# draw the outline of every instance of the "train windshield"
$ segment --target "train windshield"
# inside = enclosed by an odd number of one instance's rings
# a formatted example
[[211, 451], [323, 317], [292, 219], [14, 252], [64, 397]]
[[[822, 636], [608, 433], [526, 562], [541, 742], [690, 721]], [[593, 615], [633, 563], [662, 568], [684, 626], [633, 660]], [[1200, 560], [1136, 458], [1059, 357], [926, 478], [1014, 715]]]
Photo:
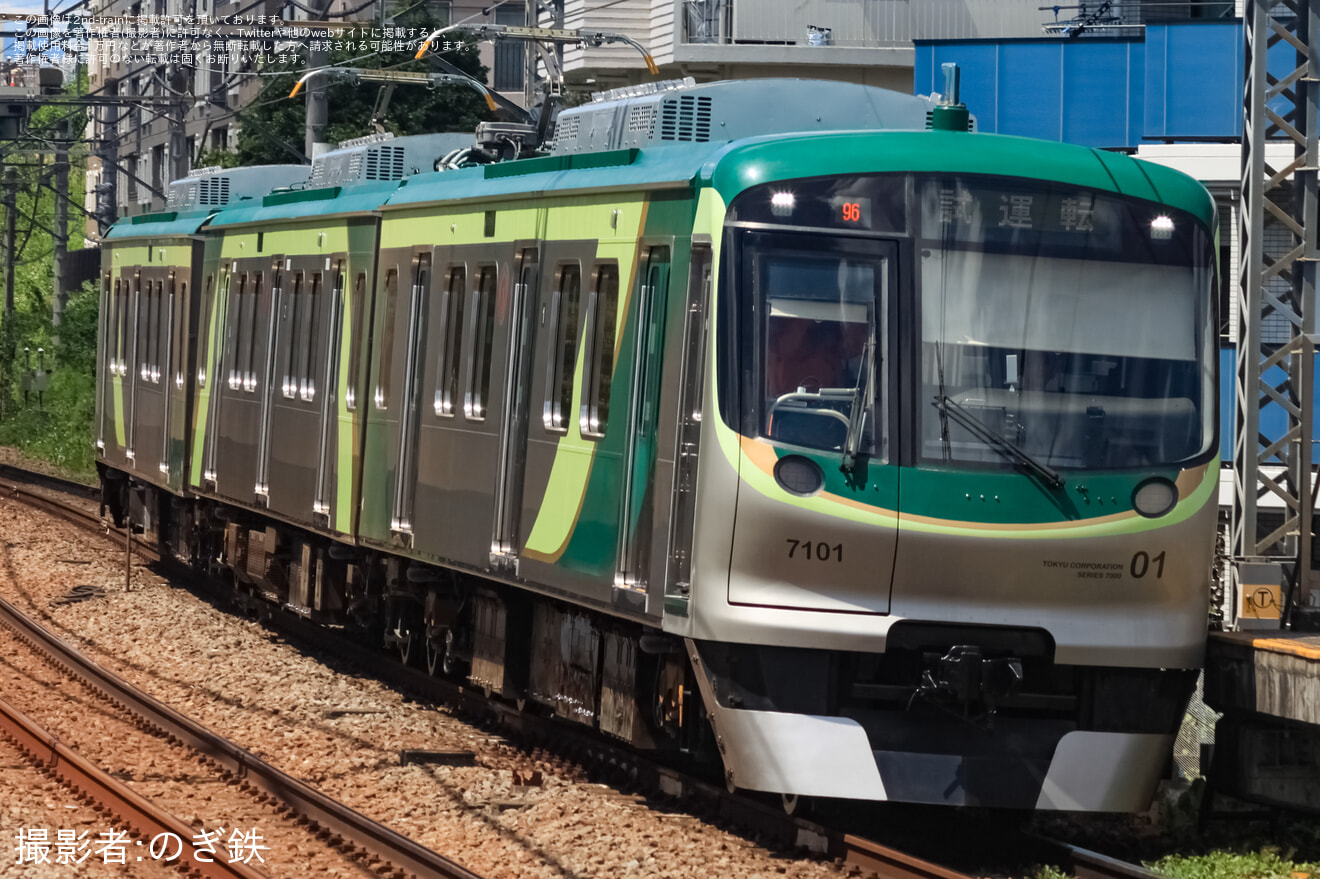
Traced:
[[887, 334], [884, 327], [893, 261], [893, 246], [871, 241], [848, 242], [814, 235], [750, 232], [743, 237], [743, 273], [753, 290], [744, 304], [749, 318], [747, 343], [757, 387], [745, 414], [749, 431], [786, 444], [886, 460], [886, 409], [882, 404], [884, 382], [879, 379], [887, 365]]
[[923, 460], [1027, 464], [1048, 476], [1054, 469], [1105, 469], [1178, 464], [1207, 454], [1213, 437], [1213, 379], [1212, 242], [1191, 216], [1150, 203], [1077, 188], [973, 176], [924, 178], [918, 185], [920, 208], [917, 266], [921, 330], [920, 447]]

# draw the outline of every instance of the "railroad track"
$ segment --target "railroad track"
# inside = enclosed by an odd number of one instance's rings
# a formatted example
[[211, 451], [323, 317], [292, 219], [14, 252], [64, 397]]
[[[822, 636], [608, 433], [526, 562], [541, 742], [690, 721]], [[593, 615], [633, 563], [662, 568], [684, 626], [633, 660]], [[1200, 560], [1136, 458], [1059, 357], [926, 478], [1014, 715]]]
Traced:
[[[312, 832], [346, 854], [358, 853], [365, 862], [390, 866], [372, 870], [383, 875], [415, 876], [419, 879], [481, 879], [476, 874], [313, 789], [123, 681], [59, 640], [4, 599], [0, 599], [0, 621], [74, 678], [150, 726], [172, 744], [183, 745], [221, 768], [221, 773], [260, 800], [276, 800], [305, 820]], [[52, 737], [4, 706], [4, 729], [29, 752], [49, 754], [61, 779], [105, 805], [125, 823], [142, 834], [173, 833], [182, 840], [192, 840], [194, 830], [159, 811], [124, 785], [87, 763]], [[208, 873], [204, 875], [253, 877], [261, 875], [250, 871], [245, 873]]]
[[[609, 780], [682, 800], [684, 807], [788, 848], [800, 847], [867, 873], [898, 879], [968, 879], [966, 874], [858, 835], [785, 814], [780, 808], [649, 759], [591, 732], [494, 701], [470, 688], [404, 665], [347, 637], [315, 626], [293, 614], [272, 613], [267, 621], [282, 633], [311, 650], [324, 651], [332, 638], [334, 654], [373, 677], [404, 688], [425, 699], [449, 705], [467, 717], [494, 726], [527, 744], [554, 741], [554, 751], [569, 754]], [[467, 871], [310, 788], [94, 666], [0, 599], [0, 618], [21, 617], [23, 628], [59, 657], [58, 661], [93, 686], [114, 688], [113, 698], [163, 732], [223, 765], [226, 770], [335, 835], [419, 877], [477, 877]], [[97, 514], [51, 497], [54, 492], [87, 498], [89, 487], [0, 464], [0, 489], [4, 494], [110, 540], [153, 562], [161, 560], [154, 548], [105, 522]], [[1051, 863], [1083, 879], [1159, 879], [1145, 868], [1053, 840], [1023, 837], [1022, 844], [1039, 853], [1038, 861]]]
[[210, 879], [261, 879], [262, 875], [239, 860], [231, 859], [223, 844], [213, 855], [195, 844], [193, 829], [79, 755], [7, 702], [0, 700], [0, 734], [14, 743], [27, 758], [47, 774], [57, 779], [77, 795], [109, 811], [121, 825], [128, 827], [141, 838], [155, 839], [165, 836], [179, 841], [179, 853], [161, 861], [170, 866], [189, 866], [197, 874]]

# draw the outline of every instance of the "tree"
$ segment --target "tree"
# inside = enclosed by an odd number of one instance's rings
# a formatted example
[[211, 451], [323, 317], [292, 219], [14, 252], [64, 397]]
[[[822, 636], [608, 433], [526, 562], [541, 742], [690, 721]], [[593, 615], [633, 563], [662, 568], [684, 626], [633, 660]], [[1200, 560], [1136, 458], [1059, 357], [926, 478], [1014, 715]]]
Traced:
[[192, 163], [194, 168], [216, 167], [229, 168], [238, 167], [241, 163], [236, 153], [220, 148], [213, 148], [201, 151]]
[[[285, 71], [284, 75], [267, 77], [260, 95], [238, 115], [241, 123], [237, 153], [241, 165], [288, 163], [297, 159], [304, 141], [305, 103], [301, 95], [291, 100], [287, 97], [306, 68], [301, 61], [273, 65], [263, 72]], [[396, 87], [384, 122], [386, 129], [397, 135], [455, 131], [474, 131], [477, 124], [492, 117], [483, 97], [475, 88], [457, 85], [432, 88], [402, 83]], [[332, 80], [327, 87], [331, 118], [325, 134], [328, 141], [346, 140], [371, 133], [369, 124], [379, 84]], [[363, 58], [359, 51], [345, 49], [331, 52], [331, 65], [424, 72], [434, 71], [430, 58], [415, 60], [411, 51], [387, 52]], [[464, 43], [461, 48], [441, 53], [443, 58], [483, 84], [488, 71], [480, 62], [475, 43]], [[404, 16], [395, 19], [395, 27], [415, 29], [419, 39], [436, 27], [431, 18]]]
[[[69, 292], [56, 345], [51, 310], [53, 248], [51, 244], [57, 177], [51, 155], [26, 151], [35, 147], [49, 150], [62, 129], [72, 138], [67, 196], [72, 196], [69, 212], [69, 250], [77, 250], [82, 244], [80, 212], [88, 151], [83, 139], [87, 112], [82, 108], [53, 101], [32, 113], [24, 140], [5, 145], [5, 159], [18, 168], [16, 205], [15, 310], [0, 321], [0, 444], [15, 446], [85, 479], [94, 473], [93, 419], [98, 291], [94, 281]], [[21, 394], [24, 377], [40, 366], [49, 373], [49, 383], [44, 393]], [[80, 68], [77, 77], [64, 88], [63, 95], [74, 97], [87, 93], [86, 71]]]

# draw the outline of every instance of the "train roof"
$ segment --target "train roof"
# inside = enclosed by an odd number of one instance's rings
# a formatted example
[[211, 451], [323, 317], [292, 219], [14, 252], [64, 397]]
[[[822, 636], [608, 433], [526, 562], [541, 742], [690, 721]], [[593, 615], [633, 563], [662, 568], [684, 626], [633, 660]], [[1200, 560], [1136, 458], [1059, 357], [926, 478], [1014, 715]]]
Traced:
[[335, 215], [369, 214], [379, 209], [393, 191], [400, 186], [400, 181], [379, 181], [351, 186], [336, 186], [275, 192], [261, 198], [238, 203], [216, 214], [209, 225], [219, 227], [261, 222], [302, 220], [318, 216]]
[[[206, 223], [218, 227], [371, 214], [426, 205], [533, 197], [550, 193], [600, 192], [712, 186], [727, 203], [749, 186], [774, 180], [859, 173], [977, 173], [1062, 182], [1175, 205], [1213, 224], [1214, 204], [1200, 184], [1179, 172], [1110, 152], [1060, 143], [972, 132], [923, 130], [932, 100], [865, 86], [798, 80], [756, 80], [698, 85], [688, 82], [661, 84], [649, 90], [621, 90], [561, 114], [551, 155], [439, 171], [421, 170], [430, 154], [453, 146], [454, 136], [424, 135], [397, 139], [365, 138], [329, 155], [343, 165], [340, 184], [251, 194], [209, 211], [154, 214], [117, 222], [107, 238], [195, 234]], [[750, 100], [754, 95], [796, 96], [796, 100], [766, 103]], [[327, 166], [299, 186], [334, 177]]]
[[747, 187], [773, 180], [861, 173], [958, 173], [995, 175], [1059, 182], [1169, 204], [1195, 214], [1209, 226], [1213, 223], [1215, 208], [1211, 196], [1197, 180], [1179, 171], [1106, 150], [1012, 136], [942, 131], [913, 132], [836, 132], [758, 137], [730, 144], [702, 168], [703, 182], [717, 190], [726, 203]]
[[723, 148], [725, 144], [674, 144], [663, 148], [643, 149], [633, 148], [572, 155], [556, 155], [419, 175], [391, 195], [386, 207], [391, 208], [437, 202], [524, 196], [554, 191], [629, 189], [647, 189], [688, 186], [707, 161]]
[[712, 186], [726, 203], [749, 186], [774, 180], [856, 173], [915, 172], [977, 173], [1056, 181], [1178, 206], [1212, 225], [1215, 211], [1211, 197], [1194, 179], [1171, 169], [1112, 152], [1011, 136], [936, 131], [902, 132], [839, 131], [766, 136], [728, 143], [677, 143], [659, 147], [552, 156], [420, 174], [403, 180], [274, 192], [259, 199], [245, 199], [215, 211], [165, 212], [123, 219], [108, 232], [107, 239], [193, 235], [205, 225], [220, 227], [267, 222], [291, 222], [315, 216], [351, 216], [445, 202], [456, 203], [570, 192], [677, 188], [700, 184]]
[[730, 143], [676, 144], [642, 150], [634, 148], [606, 152], [544, 157], [417, 176], [390, 196], [385, 209], [436, 202], [475, 200], [581, 190], [648, 189], [699, 184], [712, 186], [727, 204], [747, 187], [774, 180], [862, 173], [973, 173], [1056, 181], [1177, 206], [1212, 226], [1215, 209], [1210, 195], [1196, 180], [1180, 172], [1109, 151], [1011, 136], [940, 131], [839, 131], [768, 135]]
[[195, 169], [185, 177], [169, 182], [167, 209], [163, 211], [119, 219], [104, 237], [110, 240], [188, 236], [198, 233], [212, 216], [227, 206], [260, 197], [277, 187], [305, 181], [312, 170], [303, 165], [262, 165], [243, 168], [210, 167]]
[[152, 238], [190, 236], [196, 234], [215, 212], [217, 209], [185, 211], [167, 211], [122, 218], [115, 223], [104, 236], [106, 240], [120, 240], [134, 238]]

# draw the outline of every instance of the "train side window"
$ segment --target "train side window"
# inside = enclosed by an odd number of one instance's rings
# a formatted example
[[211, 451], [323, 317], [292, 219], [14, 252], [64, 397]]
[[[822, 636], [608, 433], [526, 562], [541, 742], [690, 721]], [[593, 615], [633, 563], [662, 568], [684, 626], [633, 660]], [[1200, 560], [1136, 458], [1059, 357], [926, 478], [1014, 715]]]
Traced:
[[137, 371], [140, 378], [145, 379], [144, 371], [149, 352], [146, 346], [148, 338], [150, 303], [150, 280], [145, 285], [145, 290], [139, 273], [135, 278], [134, 291], [134, 339], [131, 353], [132, 365]]
[[242, 390], [249, 392], [255, 390], [256, 379], [254, 367], [257, 327], [256, 314], [264, 284], [264, 274], [256, 271], [253, 275], [252, 287], [243, 298], [243, 323], [240, 331], [242, 335], [240, 363], [241, 370], [240, 377]]
[[165, 369], [166, 338], [168, 331], [167, 320], [168, 316], [166, 307], [167, 299], [164, 281], [158, 279], [154, 282], [152, 308], [155, 327], [150, 340], [151, 360], [149, 374], [149, 380], [154, 384], [159, 384]]
[[[114, 303], [112, 293], [113, 288], [110, 273], [103, 274], [103, 282], [98, 313], [98, 358], [104, 357], [111, 374], [113, 374], [113, 340], [111, 335], [113, 327], [113, 313]], [[100, 365], [98, 360], [98, 370]]]
[[238, 373], [239, 326], [243, 299], [243, 292], [246, 281], [246, 273], [239, 275], [236, 290], [233, 284], [234, 278], [232, 274], [226, 273], [224, 296], [225, 307], [224, 312], [224, 324], [220, 331], [224, 334], [220, 338], [222, 346], [220, 360], [228, 366], [226, 383], [230, 389], [237, 389], [241, 383]]
[[172, 340], [169, 347], [170, 355], [170, 371], [166, 381], [173, 381], [176, 387], [182, 389], [184, 382], [182, 356], [184, 339], [183, 326], [184, 305], [188, 300], [188, 286], [186, 282], [179, 285], [177, 298], [174, 281], [171, 281], [170, 302], [170, 313], [172, 317]]
[[392, 374], [398, 283], [399, 272], [395, 267], [387, 271], [384, 287], [385, 297], [384, 310], [384, 321], [381, 334], [382, 342], [380, 358], [378, 364], [378, 379], [374, 392], [374, 404], [377, 409], [384, 410], [388, 408]]
[[249, 337], [246, 331], [248, 300], [247, 289], [248, 273], [244, 272], [240, 275], [232, 310], [233, 343], [229, 348], [234, 353], [228, 382], [231, 389], [240, 390], [243, 385], [242, 366], [247, 360], [245, 347]]
[[348, 411], [356, 411], [356, 388], [359, 380], [360, 354], [364, 342], [361, 337], [364, 303], [366, 296], [366, 274], [361, 272], [356, 275], [354, 286], [352, 312], [350, 327], [350, 350], [346, 383], [345, 406]]
[[149, 280], [141, 284], [140, 292], [138, 342], [136, 350], [139, 375], [144, 380], [149, 380], [154, 343], [151, 324], [152, 312], [152, 295], [153, 283]]
[[159, 384], [166, 368], [165, 360], [166, 342], [169, 331], [166, 292], [163, 281], [157, 280], [155, 284], [155, 296], [154, 307], [156, 327], [156, 331], [153, 337], [155, 349], [151, 373], [151, 382]]
[[463, 301], [467, 293], [465, 264], [451, 267], [447, 284], [443, 295], [437, 375], [438, 379], [434, 402], [434, 411], [437, 416], [452, 418], [457, 398], [462, 330]]
[[242, 362], [242, 389], [249, 392], [255, 390], [256, 379], [254, 365], [256, 357], [257, 331], [257, 312], [260, 305], [264, 283], [264, 274], [256, 271], [253, 275], [252, 285], [245, 298], [244, 309], [244, 356]]
[[121, 376], [127, 376], [129, 371], [129, 360], [132, 343], [131, 337], [133, 316], [133, 282], [125, 278], [124, 282], [119, 313], [119, 369]]
[[110, 337], [108, 341], [108, 348], [110, 352], [110, 364], [112, 372], [117, 372], [119, 368], [122, 350], [122, 335], [119, 324], [123, 309], [122, 302], [122, 282], [119, 278], [114, 281], [114, 289], [111, 302], [111, 310], [107, 328]]
[[543, 418], [545, 430], [566, 434], [571, 407], [574, 375], [577, 352], [577, 329], [580, 295], [580, 269], [575, 263], [560, 267], [554, 299], [554, 323], [549, 332], [553, 358], [548, 375]]
[[475, 324], [471, 342], [471, 365], [467, 392], [465, 396], [465, 418], [470, 421], [483, 421], [486, 416], [486, 407], [490, 384], [490, 372], [493, 349], [494, 331], [494, 317], [497, 287], [497, 270], [495, 266], [486, 266], [481, 269], [474, 295]]
[[156, 353], [153, 365], [152, 376], [153, 383], [169, 383], [169, 366], [168, 359], [170, 348], [169, 342], [171, 330], [172, 312], [170, 308], [175, 290], [174, 272], [170, 272], [168, 289], [160, 279], [156, 283], [157, 334], [155, 338]]
[[169, 293], [166, 289], [163, 281], [159, 280], [156, 283], [156, 301], [155, 306], [157, 325], [157, 332], [155, 338], [156, 352], [152, 366], [152, 382], [159, 384], [163, 378], [168, 382], [167, 363], [168, 341], [170, 329], [169, 324]]
[[609, 397], [614, 366], [619, 279], [617, 265], [601, 265], [596, 272], [595, 283], [589, 296], [587, 321], [587, 375], [584, 380], [583, 400], [580, 409], [580, 431], [586, 437], [599, 438], [605, 434], [609, 411]]
[[314, 348], [322, 279], [323, 274], [319, 272], [311, 276], [311, 281], [303, 311], [303, 328], [299, 335], [302, 342], [299, 388], [299, 397], [306, 402], [313, 402], [315, 394], [315, 381], [312, 373]]
[[[197, 343], [198, 348], [197, 369], [197, 382], [199, 387], [205, 388], [207, 379], [207, 359], [209, 355], [211, 338], [214, 328], [212, 310], [214, 299], [214, 276], [208, 275], [206, 279], [198, 323], [199, 329]], [[186, 289], [183, 301], [187, 302]]]
[[306, 309], [305, 295], [302, 291], [302, 271], [293, 274], [293, 292], [289, 294], [286, 307], [286, 335], [288, 335], [288, 357], [285, 361], [283, 382], [280, 389], [288, 399], [298, 396], [298, 371], [302, 366], [302, 315]]
[[[112, 326], [113, 315], [112, 284], [110, 272], [106, 272], [101, 277], [102, 282], [97, 312], [98, 322], [98, 343], [97, 358], [105, 357], [109, 358], [111, 342], [108, 329]], [[100, 365], [98, 360], [97, 369]]]
[[138, 333], [138, 311], [140, 307], [141, 280], [140, 272], [135, 272], [131, 285], [126, 284], [125, 293], [125, 311], [123, 317], [124, 347], [124, 363], [122, 371], [126, 377], [137, 365]]
[[301, 357], [298, 349], [301, 344], [299, 317], [302, 301], [303, 272], [299, 271], [294, 276], [292, 291], [286, 300], [284, 320], [287, 353], [281, 387], [284, 398], [294, 398], [297, 393], [297, 369], [301, 364]]
[[161, 299], [159, 285], [147, 280], [147, 308], [143, 311], [147, 330], [141, 337], [143, 341], [143, 354], [139, 358], [141, 365], [137, 371], [144, 381], [152, 381], [152, 369], [156, 363], [156, 347], [160, 342], [160, 303]]

